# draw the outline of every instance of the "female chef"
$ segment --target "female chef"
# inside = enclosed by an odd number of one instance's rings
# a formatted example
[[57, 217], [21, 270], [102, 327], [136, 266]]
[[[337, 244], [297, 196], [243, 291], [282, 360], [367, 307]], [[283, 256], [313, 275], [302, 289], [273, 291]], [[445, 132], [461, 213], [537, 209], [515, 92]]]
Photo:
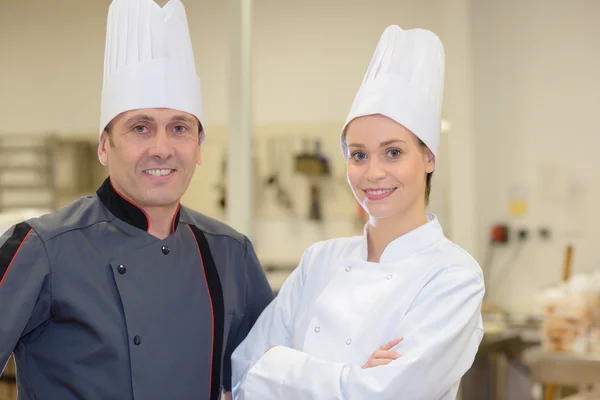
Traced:
[[369, 216], [363, 236], [330, 240], [314, 244], [305, 252], [299, 265], [287, 279], [278, 296], [265, 310], [245, 340], [233, 354], [233, 394], [235, 399], [256, 400], [282, 399], [291, 400], [322, 399], [366, 400], [379, 399], [455, 399], [461, 378], [471, 366], [483, 335], [481, 312], [484, 284], [480, 267], [468, 253], [446, 238], [436, 217], [425, 212], [439, 143], [445, 62], [443, 45], [433, 33], [420, 29], [404, 31], [397, 26], [390, 26], [383, 33], [353, 104], [341, 137], [350, 187]]

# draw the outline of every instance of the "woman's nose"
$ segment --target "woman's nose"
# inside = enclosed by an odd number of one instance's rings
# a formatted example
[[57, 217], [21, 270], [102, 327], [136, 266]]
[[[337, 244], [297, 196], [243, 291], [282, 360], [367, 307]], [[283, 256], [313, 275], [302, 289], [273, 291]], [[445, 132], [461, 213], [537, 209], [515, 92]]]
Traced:
[[368, 169], [366, 174], [366, 178], [371, 182], [375, 182], [382, 179], [386, 176], [386, 173], [383, 167], [379, 162], [375, 161], [371, 161], [368, 165]]

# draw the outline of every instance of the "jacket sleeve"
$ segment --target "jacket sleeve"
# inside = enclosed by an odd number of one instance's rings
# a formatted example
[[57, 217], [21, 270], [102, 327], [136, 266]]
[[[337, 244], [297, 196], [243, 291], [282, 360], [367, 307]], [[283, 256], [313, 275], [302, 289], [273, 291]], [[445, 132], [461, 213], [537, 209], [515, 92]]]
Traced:
[[[360, 366], [322, 360], [288, 347], [289, 342], [269, 342], [279, 346], [270, 350], [255, 362], [242, 365], [249, 369], [235, 395], [244, 400], [285, 398], [291, 400], [297, 400], [310, 398], [355, 400], [362, 399], [396, 399], [400, 397], [419, 399], [439, 399], [457, 384], [472, 364], [482, 339], [481, 307], [484, 291], [482, 275], [467, 268], [459, 266], [442, 270], [423, 288], [404, 317], [399, 324], [397, 336], [405, 339], [393, 349], [403, 356], [387, 365], [364, 369]], [[282, 330], [277, 317], [284, 305], [274, 304], [257, 324], [257, 334], [273, 336], [272, 330]], [[256, 351], [247, 345], [239, 357], [256, 357]], [[256, 336], [252, 336], [252, 344], [259, 343], [260, 351], [265, 347]], [[298, 298], [301, 294], [297, 292], [287, 296]]]
[[231, 356], [233, 351], [244, 339], [248, 334], [263, 311], [274, 298], [273, 292], [269, 284], [263, 269], [257, 257], [252, 244], [247, 238], [246, 241], [246, 249], [243, 260], [246, 275], [245, 296], [245, 307], [243, 319], [239, 323], [238, 328], [231, 332], [227, 341], [227, 346], [225, 351], [224, 364], [223, 390], [227, 392], [231, 391]]
[[[232, 365], [233, 375], [232, 379], [234, 399], [240, 400], [254, 398], [248, 395], [245, 386], [248, 375], [254, 365], [271, 346], [291, 346], [291, 326], [297, 305], [298, 305], [304, 284], [304, 275], [303, 268], [309, 249], [303, 256], [298, 267], [286, 279], [274, 301], [270, 303], [260, 316], [246, 338], [234, 352], [232, 358]], [[265, 394], [260, 392], [256, 395], [260, 397]], [[267, 400], [270, 398], [267, 394], [263, 399]]]
[[0, 367], [0, 371], [3, 371], [9, 358], [19, 341], [50, 318], [50, 301], [49, 278], [50, 268], [44, 244], [32, 228], [26, 223], [21, 223], [14, 226], [0, 237]]

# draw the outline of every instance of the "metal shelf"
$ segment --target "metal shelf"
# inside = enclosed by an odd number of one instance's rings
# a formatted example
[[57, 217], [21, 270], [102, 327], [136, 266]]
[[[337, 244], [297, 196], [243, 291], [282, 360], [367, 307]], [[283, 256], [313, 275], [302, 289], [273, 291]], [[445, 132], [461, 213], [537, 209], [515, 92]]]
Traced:
[[[91, 164], [95, 158], [96, 149], [94, 143], [86, 141], [61, 137], [56, 134], [24, 135], [18, 135], [2, 134], [0, 140], [0, 213], [16, 209], [31, 208], [57, 209], [62, 198], [71, 194], [89, 191], [93, 175]], [[65, 161], [65, 157], [69, 157], [75, 166], [66, 171], [74, 176], [68, 179], [68, 188], [58, 187], [57, 173], [65, 174], [59, 168], [59, 162]], [[32, 198], [36, 190], [44, 194], [36, 199]], [[70, 155], [65, 156], [64, 149], [70, 149]]]

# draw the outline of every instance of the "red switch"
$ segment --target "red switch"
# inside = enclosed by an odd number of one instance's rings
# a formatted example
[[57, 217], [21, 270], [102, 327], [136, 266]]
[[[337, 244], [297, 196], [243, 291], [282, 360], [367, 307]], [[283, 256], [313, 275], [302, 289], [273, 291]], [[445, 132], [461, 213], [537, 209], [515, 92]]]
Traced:
[[498, 224], [492, 226], [490, 232], [490, 238], [493, 243], [507, 243], [508, 241], [508, 226], [506, 225]]

